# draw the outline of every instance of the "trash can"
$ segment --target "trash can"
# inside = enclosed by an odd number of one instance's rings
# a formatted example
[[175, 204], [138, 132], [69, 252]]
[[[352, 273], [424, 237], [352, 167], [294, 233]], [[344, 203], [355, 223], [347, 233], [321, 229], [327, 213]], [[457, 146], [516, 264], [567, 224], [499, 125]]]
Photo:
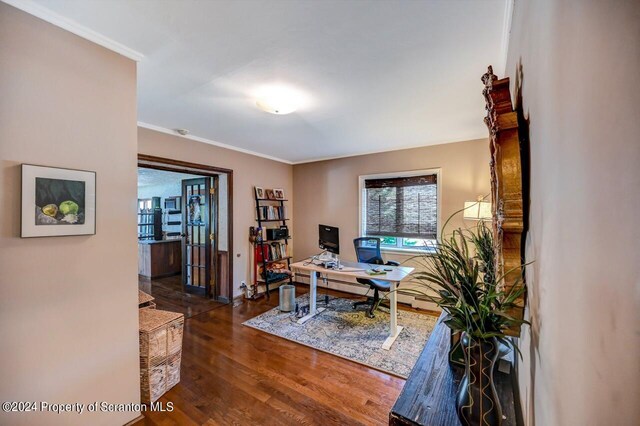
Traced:
[[282, 312], [292, 312], [295, 308], [295, 285], [283, 285], [279, 287], [279, 310]]

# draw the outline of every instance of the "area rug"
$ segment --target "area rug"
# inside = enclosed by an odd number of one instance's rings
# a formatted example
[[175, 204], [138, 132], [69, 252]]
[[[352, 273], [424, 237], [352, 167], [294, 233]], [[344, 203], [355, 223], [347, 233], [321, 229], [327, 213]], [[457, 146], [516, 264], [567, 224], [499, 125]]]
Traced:
[[[281, 313], [277, 307], [243, 323], [245, 325], [304, 345], [404, 378], [408, 376], [424, 347], [428, 338], [436, 323], [437, 318], [429, 315], [403, 310], [398, 310], [398, 324], [404, 327], [390, 350], [380, 348], [388, 335], [389, 325], [389, 310], [381, 307], [376, 311], [375, 318], [371, 319], [366, 316], [364, 308], [353, 310], [352, 306], [353, 300], [341, 298], [331, 298], [326, 310], [302, 325], [297, 324], [294, 313]], [[308, 293], [295, 299], [300, 306], [308, 305]], [[325, 307], [324, 303], [318, 302], [318, 307]]]

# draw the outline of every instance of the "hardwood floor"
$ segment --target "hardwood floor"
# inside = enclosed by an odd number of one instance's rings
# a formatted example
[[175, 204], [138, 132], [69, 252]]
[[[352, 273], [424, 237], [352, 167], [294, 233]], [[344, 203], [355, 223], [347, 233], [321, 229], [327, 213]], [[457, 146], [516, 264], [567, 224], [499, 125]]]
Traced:
[[[269, 301], [265, 299], [244, 303], [236, 307], [226, 305], [192, 317], [185, 322], [181, 375], [181, 382], [163, 396], [159, 401], [174, 403], [174, 412], [144, 412], [144, 418], [136, 425], [300, 425], [387, 425], [390, 410], [406, 380], [277, 337], [242, 325], [244, 321], [270, 309], [278, 304], [277, 292], [273, 292]], [[307, 286], [299, 286], [297, 294], [308, 292]], [[345, 293], [332, 292], [332, 294], [348, 297]]]
[[180, 275], [167, 277], [158, 279], [150, 279], [139, 276], [139, 289], [153, 296], [158, 309], [182, 313], [188, 318], [225, 305], [222, 303], [203, 296], [195, 295], [183, 292]]

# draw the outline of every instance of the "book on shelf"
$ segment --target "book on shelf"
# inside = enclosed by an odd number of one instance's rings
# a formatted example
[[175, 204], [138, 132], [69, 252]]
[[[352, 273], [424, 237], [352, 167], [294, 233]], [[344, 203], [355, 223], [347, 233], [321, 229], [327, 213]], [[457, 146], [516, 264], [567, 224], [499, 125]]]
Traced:
[[260, 220], [281, 220], [286, 218], [286, 206], [259, 206], [259, 210]]
[[281, 259], [287, 257], [287, 253], [286, 246], [284, 243], [275, 242], [273, 242], [269, 244], [269, 260], [274, 260]]
[[270, 261], [278, 260], [287, 257], [287, 248], [286, 244], [277, 242], [272, 242], [274, 243], [259, 245], [257, 246], [255, 252], [256, 260], [257, 262]]

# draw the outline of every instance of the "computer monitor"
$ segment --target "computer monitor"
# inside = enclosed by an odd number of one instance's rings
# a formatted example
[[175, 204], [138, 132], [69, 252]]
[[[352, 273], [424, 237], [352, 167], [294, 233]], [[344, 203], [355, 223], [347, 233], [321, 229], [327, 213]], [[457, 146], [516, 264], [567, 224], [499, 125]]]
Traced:
[[319, 247], [322, 249], [335, 254], [339, 254], [339, 228], [325, 225], [319, 225]]

